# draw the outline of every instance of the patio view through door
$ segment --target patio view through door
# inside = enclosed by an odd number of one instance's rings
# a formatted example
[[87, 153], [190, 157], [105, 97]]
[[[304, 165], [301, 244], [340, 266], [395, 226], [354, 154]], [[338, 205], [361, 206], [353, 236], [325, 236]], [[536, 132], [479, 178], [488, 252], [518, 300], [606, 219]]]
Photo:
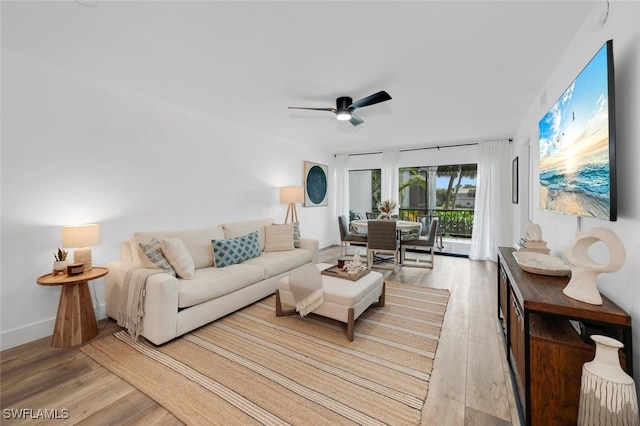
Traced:
[[[473, 226], [476, 188], [477, 164], [408, 167], [399, 169], [399, 184], [397, 201], [399, 204], [398, 219], [416, 221], [419, 216], [427, 216], [427, 225], [435, 215], [440, 218], [443, 247], [436, 249], [437, 253], [464, 256], [468, 256]], [[380, 201], [381, 185], [381, 169], [369, 169], [367, 170], [349, 170], [349, 198], [350, 220], [366, 217], [366, 213], [379, 214], [377, 206]]]

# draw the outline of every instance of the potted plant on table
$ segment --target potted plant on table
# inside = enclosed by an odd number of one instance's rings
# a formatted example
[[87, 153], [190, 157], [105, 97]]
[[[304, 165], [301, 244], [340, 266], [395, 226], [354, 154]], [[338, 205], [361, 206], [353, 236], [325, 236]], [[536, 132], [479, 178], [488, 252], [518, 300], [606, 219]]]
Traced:
[[379, 209], [381, 213], [379, 214], [378, 219], [391, 219], [391, 215], [394, 210], [397, 206], [398, 205], [396, 201], [392, 200], [386, 200], [379, 203], [378, 208]]
[[53, 265], [53, 275], [56, 275], [60, 273], [66, 273], [66, 271], [68, 264], [67, 258], [68, 252], [62, 248], [58, 248], [57, 252], [58, 253], [54, 252], [55, 261]]

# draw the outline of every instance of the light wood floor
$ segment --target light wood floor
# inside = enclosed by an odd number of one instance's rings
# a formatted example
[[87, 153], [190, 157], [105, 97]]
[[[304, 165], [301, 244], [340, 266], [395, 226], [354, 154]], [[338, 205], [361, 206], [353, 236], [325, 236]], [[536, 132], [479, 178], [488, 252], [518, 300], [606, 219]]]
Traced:
[[[504, 353], [504, 347], [496, 317], [496, 265], [491, 262], [476, 262], [461, 258], [437, 256], [434, 270], [404, 266], [396, 275], [391, 271], [384, 271], [385, 279], [425, 286], [450, 289], [451, 295], [434, 364], [434, 369], [424, 410], [424, 425], [520, 425]], [[179, 425], [179, 421], [155, 402], [84, 355], [78, 348], [56, 349], [50, 347], [50, 338], [45, 338], [21, 346], [0, 352], [0, 424], [26, 424], [51, 423], [46, 420], [9, 420], [4, 416], [12, 409], [33, 409], [34, 416], [38, 409], [58, 410], [59, 415], [64, 416], [64, 409], [68, 410], [68, 420], [58, 421], [62, 424]], [[321, 262], [333, 262], [341, 254], [338, 246], [321, 250]], [[120, 330], [112, 321], [104, 320], [99, 322], [101, 337]]]

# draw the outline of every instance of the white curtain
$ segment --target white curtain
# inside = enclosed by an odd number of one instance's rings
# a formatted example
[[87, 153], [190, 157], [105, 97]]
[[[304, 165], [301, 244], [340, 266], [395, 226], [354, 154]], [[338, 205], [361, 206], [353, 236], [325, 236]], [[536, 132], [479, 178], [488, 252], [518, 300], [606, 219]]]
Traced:
[[[381, 201], [392, 200], [399, 202], [398, 181], [398, 161], [399, 151], [394, 150], [392, 151], [387, 151], [383, 152], [382, 157], [381, 182]], [[397, 214], [397, 211], [393, 212]]]
[[478, 150], [479, 156], [473, 230], [469, 258], [475, 260], [488, 260], [497, 261], [497, 247], [504, 245], [510, 245], [511, 235], [511, 172], [510, 149], [508, 140], [500, 140], [479, 143]]
[[337, 216], [344, 215], [349, 220], [349, 156], [345, 154], [336, 155], [335, 178], [336, 208], [336, 219], [333, 224], [335, 228], [333, 234], [338, 239], [336, 244], [340, 245], [339, 236], [339, 231], [338, 227]]

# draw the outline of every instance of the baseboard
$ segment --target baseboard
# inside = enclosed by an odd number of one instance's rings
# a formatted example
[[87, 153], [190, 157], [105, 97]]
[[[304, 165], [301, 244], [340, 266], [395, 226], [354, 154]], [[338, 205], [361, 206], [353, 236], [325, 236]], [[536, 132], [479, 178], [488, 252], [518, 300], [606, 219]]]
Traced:
[[0, 334], [0, 350], [5, 350], [49, 336], [51, 336], [55, 321], [55, 318], [49, 319], [34, 323], [18, 328], [6, 331]]
[[96, 318], [99, 320], [103, 319], [107, 317], [106, 310], [106, 303], [103, 303], [96, 307], [94, 307], [95, 315], [96, 313]]
[[[54, 317], [35, 323], [34, 323], [0, 333], [0, 350], [5, 350], [43, 338], [52, 336], [52, 332], [55, 324], [55, 317]], [[103, 303], [94, 308], [94, 311], [98, 320], [106, 318], [106, 304]]]

